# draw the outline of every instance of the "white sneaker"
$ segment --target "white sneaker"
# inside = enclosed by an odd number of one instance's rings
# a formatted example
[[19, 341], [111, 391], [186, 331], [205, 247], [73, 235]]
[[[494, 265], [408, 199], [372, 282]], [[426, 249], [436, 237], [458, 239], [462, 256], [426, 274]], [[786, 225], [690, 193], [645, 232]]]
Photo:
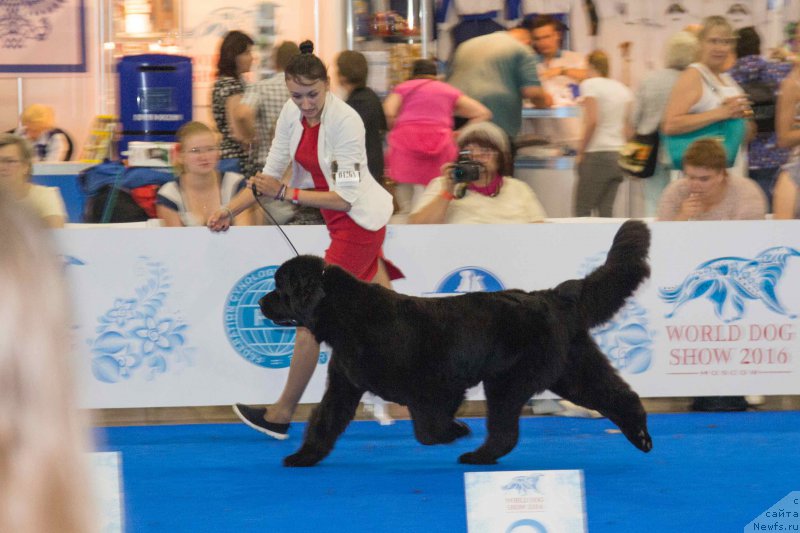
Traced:
[[378, 421], [380, 425], [385, 426], [394, 424], [395, 421], [388, 412], [387, 406], [388, 404], [381, 398], [368, 392], [362, 400], [364, 407], [364, 411], [370, 413], [374, 419]]

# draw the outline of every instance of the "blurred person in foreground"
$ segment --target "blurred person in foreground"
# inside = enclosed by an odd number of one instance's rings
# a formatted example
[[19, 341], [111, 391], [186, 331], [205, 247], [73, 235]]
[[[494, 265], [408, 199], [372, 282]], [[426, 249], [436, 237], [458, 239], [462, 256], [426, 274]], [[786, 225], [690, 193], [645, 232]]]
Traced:
[[26, 533], [90, 533], [98, 530], [99, 519], [96, 515], [87, 455], [89, 448], [87, 426], [77, 410], [72, 368], [74, 360], [70, 352], [69, 311], [61, 264], [55, 248], [33, 214], [0, 188], [0, 295], [0, 440], [0, 531]]

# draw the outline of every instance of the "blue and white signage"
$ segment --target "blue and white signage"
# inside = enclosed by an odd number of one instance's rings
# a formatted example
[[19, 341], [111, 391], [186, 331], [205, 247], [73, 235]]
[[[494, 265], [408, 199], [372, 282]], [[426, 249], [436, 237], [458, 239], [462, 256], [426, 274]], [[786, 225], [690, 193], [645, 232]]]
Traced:
[[544, 470], [532, 471], [465, 472], [465, 489], [468, 533], [578, 533], [587, 531], [583, 474], [581, 470]]

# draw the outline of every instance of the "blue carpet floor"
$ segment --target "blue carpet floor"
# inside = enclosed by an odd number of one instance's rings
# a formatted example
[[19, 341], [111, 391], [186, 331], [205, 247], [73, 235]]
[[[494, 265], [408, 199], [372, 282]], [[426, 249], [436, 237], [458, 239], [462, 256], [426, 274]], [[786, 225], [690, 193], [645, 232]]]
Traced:
[[637, 451], [606, 419], [522, 418], [520, 442], [514, 451], [492, 467], [463, 466], [456, 463], [457, 456], [476, 447], [485, 437], [484, 419], [466, 419], [474, 434], [448, 446], [423, 447], [413, 439], [410, 421], [400, 421], [388, 428], [368, 421], [352, 422], [331, 455], [315, 468], [285, 469], [280, 460], [298, 448], [305, 424], [292, 424], [289, 441], [276, 442], [240, 424], [222, 424], [104, 428], [96, 430], [100, 449], [122, 453], [126, 532], [148, 532], [466, 532], [463, 474], [468, 471], [574, 469], [584, 470], [589, 532], [741, 532], [746, 524], [790, 492], [800, 489], [800, 412], [734, 413], [651, 415], [648, 421], [655, 448], [649, 455]]

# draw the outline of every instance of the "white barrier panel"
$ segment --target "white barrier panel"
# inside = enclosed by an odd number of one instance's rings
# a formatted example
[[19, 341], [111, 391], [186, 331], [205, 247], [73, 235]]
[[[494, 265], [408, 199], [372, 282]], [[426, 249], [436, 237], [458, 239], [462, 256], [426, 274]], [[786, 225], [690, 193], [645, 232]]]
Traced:
[[[256, 301], [272, 287], [274, 270], [293, 253], [275, 227], [232, 228], [227, 234], [212, 234], [203, 228], [123, 229], [69, 229], [56, 231], [75, 300], [74, 330], [83, 406], [90, 408], [219, 405], [233, 402], [272, 403], [277, 399], [287, 375], [294, 330], [275, 327], [260, 315]], [[756, 222], [652, 223], [651, 277], [612, 321], [594, 332], [598, 344], [637, 392], [645, 397], [732, 394], [800, 394], [800, 346], [797, 315], [800, 310], [800, 221], [762, 221]], [[408, 276], [394, 284], [398, 292], [431, 297], [467, 291], [518, 288], [530, 290], [548, 288], [566, 279], [580, 277], [602, 262], [620, 223], [585, 224], [391, 226], [384, 251]], [[322, 254], [329, 241], [324, 227], [285, 227], [300, 253]], [[302, 401], [318, 402], [324, 389], [326, 369], [319, 368]], [[325, 346], [319, 362], [324, 366], [330, 356]]]

